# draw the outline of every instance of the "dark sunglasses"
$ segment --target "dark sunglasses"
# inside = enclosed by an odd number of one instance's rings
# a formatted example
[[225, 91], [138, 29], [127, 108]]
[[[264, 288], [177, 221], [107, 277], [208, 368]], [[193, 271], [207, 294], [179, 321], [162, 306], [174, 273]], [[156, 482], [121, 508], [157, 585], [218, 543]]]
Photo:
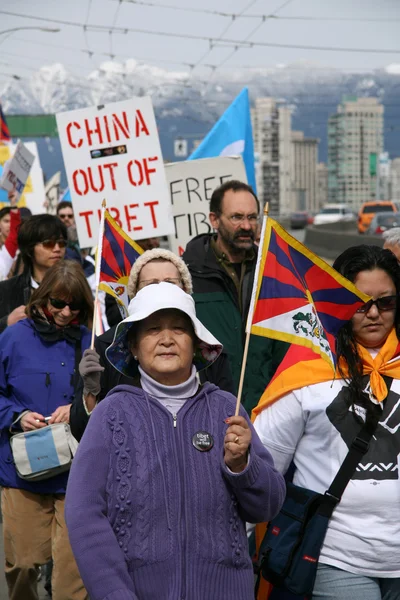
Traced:
[[40, 242], [44, 248], [48, 249], [52, 249], [58, 244], [60, 248], [65, 248], [67, 245], [67, 241], [63, 238], [61, 238], [56, 240], [52, 239], [45, 240], [41, 242]]
[[67, 305], [71, 311], [74, 311], [81, 310], [82, 306], [81, 303], [73, 301], [69, 302], [65, 301], [61, 299], [53, 298], [49, 298], [50, 303], [54, 308], [59, 309], [64, 309]]
[[379, 298], [375, 300], [372, 299], [359, 308], [356, 312], [359, 313], [367, 313], [371, 309], [373, 305], [376, 305], [377, 309], [381, 312], [393, 310], [396, 308], [397, 302], [397, 296], [393, 295]]

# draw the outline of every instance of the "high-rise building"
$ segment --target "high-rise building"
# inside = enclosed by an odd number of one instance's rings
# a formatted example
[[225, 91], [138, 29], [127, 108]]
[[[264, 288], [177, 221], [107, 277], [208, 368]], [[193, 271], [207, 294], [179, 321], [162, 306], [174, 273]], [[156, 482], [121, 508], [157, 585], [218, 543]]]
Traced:
[[317, 205], [316, 210], [321, 209], [328, 201], [328, 168], [326, 164], [320, 161], [317, 166]]
[[374, 200], [377, 196], [377, 161], [383, 150], [383, 117], [384, 109], [377, 98], [368, 98], [346, 97], [338, 107], [337, 112], [329, 118], [328, 129], [328, 202], [345, 203], [355, 210], [365, 201]]
[[400, 202], [400, 158], [396, 158], [391, 161], [390, 168], [390, 191], [388, 199], [392, 200], [396, 202]]
[[318, 146], [319, 140], [316, 138], [308, 138], [304, 137], [304, 133], [300, 131], [291, 131], [293, 158], [293, 170], [292, 177], [294, 210], [307, 211], [313, 212], [318, 210], [317, 201], [317, 174]]
[[270, 214], [276, 216], [288, 214], [293, 208], [292, 203], [292, 184], [291, 180], [293, 168], [293, 156], [291, 144], [291, 112], [289, 108], [277, 106], [275, 98], [256, 98], [255, 106], [252, 110], [252, 119], [254, 143], [254, 147], [257, 158], [256, 166], [257, 190], [261, 205], [264, 206], [268, 201]]

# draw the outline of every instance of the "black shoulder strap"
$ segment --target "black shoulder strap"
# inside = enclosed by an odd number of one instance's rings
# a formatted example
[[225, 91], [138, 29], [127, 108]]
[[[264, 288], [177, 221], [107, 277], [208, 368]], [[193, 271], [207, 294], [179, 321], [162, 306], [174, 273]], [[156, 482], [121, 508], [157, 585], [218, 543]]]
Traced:
[[[335, 507], [340, 501], [343, 494], [347, 486], [359, 463], [368, 450], [370, 441], [376, 429], [382, 413], [380, 405], [376, 407], [371, 419], [367, 422], [364, 425], [353, 441], [347, 454], [339, 470], [329, 488], [325, 493], [324, 501], [321, 504], [318, 512], [326, 516], [330, 517]], [[384, 379], [389, 393], [393, 379], [385, 376]]]

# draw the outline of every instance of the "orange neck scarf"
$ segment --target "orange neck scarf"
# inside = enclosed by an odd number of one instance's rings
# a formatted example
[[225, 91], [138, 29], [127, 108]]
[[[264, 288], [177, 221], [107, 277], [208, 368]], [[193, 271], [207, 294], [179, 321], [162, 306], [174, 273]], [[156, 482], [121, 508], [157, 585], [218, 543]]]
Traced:
[[[294, 361], [278, 375], [274, 377], [264, 392], [258, 404], [253, 410], [253, 419], [271, 404], [292, 391], [315, 384], [333, 380], [332, 369], [326, 361], [309, 351], [304, 355], [304, 349], [299, 349], [298, 360]], [[358, 350], [363, 366], [363, 374], [369, 374], [372, 393], [379, 402], [387, 397], [387, 387], [382, 375], [386, 375], [395, 379], [400, 379], [400, 343], [393, 328], [375, 359], [370, 355], [369, 350], [358, 344]], [[347, 365], [343, 364], [344, 377], [348, 376]], [[289, 352], [296, 350], [293, 344]], [[342, 377], [336, 370], [336, 378]]]
[[[358, 344], [357, 348], [363, 365], [363, 375], [370, 375], [370, 384], [373, 395], [379, 402], [383, 401], [387, 396], [388, 392], [387, 387], [382, 375], [386, 375], [395, 379], [400, 379], [400, 367], [399, 344], [395, 330], [392, 330], [376, 357], [374, 359], [365, 347]], [[343, 373], [347, 375], [347, 369], [344, 365], [342, 369]], [[389, 361], [397, 356], [398, 360]]]

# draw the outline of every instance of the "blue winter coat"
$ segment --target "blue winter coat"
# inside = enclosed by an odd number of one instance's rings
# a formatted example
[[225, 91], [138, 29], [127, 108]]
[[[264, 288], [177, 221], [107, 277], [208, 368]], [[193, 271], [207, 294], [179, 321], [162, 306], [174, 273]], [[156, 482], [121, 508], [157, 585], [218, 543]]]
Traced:
[[[0, 336], [0, 486], [23, 489], [36, 493], [65, 493], [69, 473], [64, 473], [50, 479], [38, 482], [28, 482], [18, 477], [14, 465], [9, 441], [10, 437], [9, 429], [18, 414], [27, 409], [38, 412], [44, 416], [49, 416], [60, 406], [73, 402], [74, 386], [75, 348], [73, 343], [64, 339], [53, 342], [46, 342], [39, 335], [30, 319], [24, 319], [4, 331]], [[88, 328], [81, 326], [81, 341], [82, 352], [90, 346], [90, 333]]]

